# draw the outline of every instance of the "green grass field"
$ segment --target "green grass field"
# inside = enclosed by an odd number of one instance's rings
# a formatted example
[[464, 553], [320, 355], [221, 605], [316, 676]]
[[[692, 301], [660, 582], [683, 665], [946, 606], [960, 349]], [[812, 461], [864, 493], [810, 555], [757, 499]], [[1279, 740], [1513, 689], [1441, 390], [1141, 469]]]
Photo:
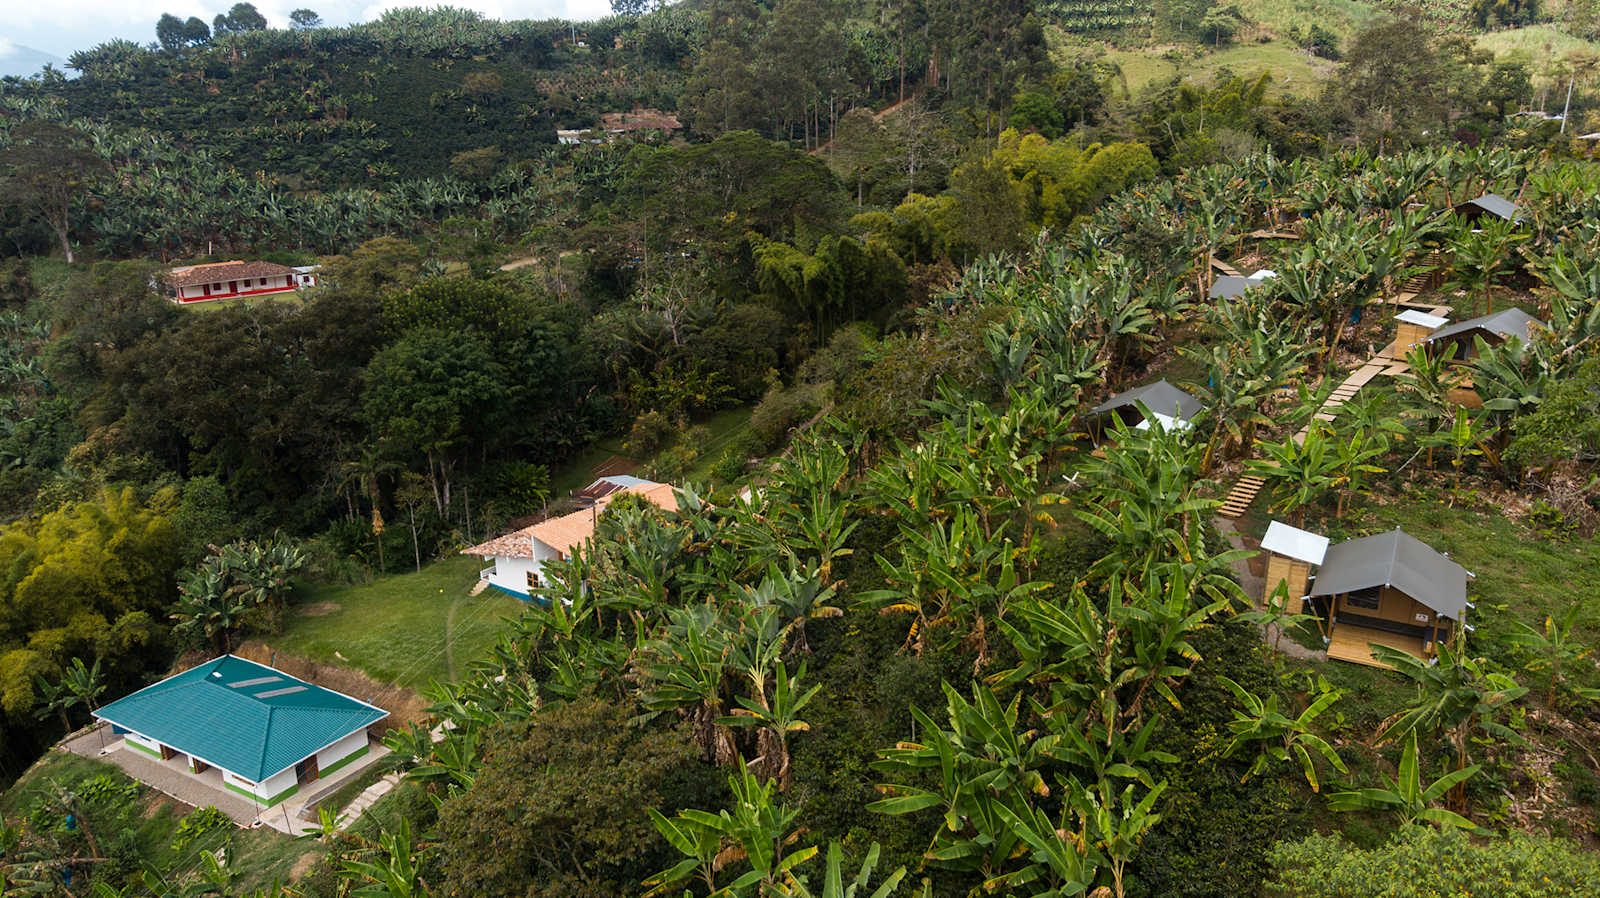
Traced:
[[1333, 68], [1333, 63], [1312, 57], [1287, 42], [1274, 41], [1267, 43], [1245, 43], [1225, 48], [1217, 52], [1207, 51], [1195, 59], [1192, 47], [1178, 49], [1182, 57], [1177, 63], [1166, 57], [1173, 46], [1167, 45], [1139, 48], [1120, 48], [1107, 51], [1103, 58], [1121, 67], [1130, 93], [1135, 95], [1145, 87], [1168, 80], [1177, 73], [1181, 64], [1187, 81], [1199, 83], [1210, 81], [1224, 69], [1244, 78], [1253, 78], [1264, 72], [1270, 73], [1273, 80], [1272, 92], [1308, 96], [1317, 93]]
[[1537, 25], [1486, 33], [1476, 37], [1476, 45], [1500, 55], [1511, 53], [1524, 54], [1535, 62], [1561, 56], [1576, 49], [1600, 54], [1600, 44], [1574, 36], [1554, 25]]
[[475, 598], [467, 594], [478, 578], [480, 559], [457, 556], [428, 565], [419, 573], [385, 576], [368, 585], [346, 586], [308, 585], [300, 590], [282, 635], [274, 643], [281, 650], [317, 660], [348, 665], [362, 670], [382, 682], [413, 689], [434, 680], [452, 681], [464, 673], [468, 662], [482, 656], [497, 639], [504, 618], [518, 616], [526, 606], [519, 600], [489, 589]]
[[1313, 23], [1333, 31], [1342, 39], [1346, 39], [1367, 25], [1378, 11], [1377, 5], [1359, 0], [1240, 0], [1239, 6], [1246, 20], [1266, 26], [1285, 39], [1291, 26], [1306, 30]]
[[[276, 881], [287, 881], [296, 860], [314, 848], [268, 827], [244, 830], [230, 826], [189, 846], [180, 854], [170, 848], [187, 808], [136, 782], [137, 797], [131, 801], [119, 799], [87, 803], [85, 816], [104, 842], [123, 832], [130, 833], [141, 857], [153, 860], [170, 869], [169, 880], [201, 868], [200, 850], [214, 850], [226, 843], [232, 846], [233, 894], [249, 894]], [[51, 780], [73, 792], [102, 775], [122, 784], [135, 783], [115, 765], [55, 750], [41, 758], [9, 789], [0, 795], [0, 813], [13, 823], [28, 815], [47, 793]]]

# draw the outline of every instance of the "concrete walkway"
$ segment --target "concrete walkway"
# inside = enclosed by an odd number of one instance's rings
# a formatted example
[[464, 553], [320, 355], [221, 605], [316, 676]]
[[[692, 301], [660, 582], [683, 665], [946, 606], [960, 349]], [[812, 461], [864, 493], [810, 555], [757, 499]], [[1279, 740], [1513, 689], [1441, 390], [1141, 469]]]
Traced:
[[392, 773], [383, 777], [379, 781], [368, 787], [348, 805], [339, 812], [339, 816], [343, 818], [338, 827], [341, 831], [346, 829], [356, 821], [374, 804], [382, 797], [390, 792], [400, 783], [402, 776], [398, 773]]
[[303, 835], [313, 829], [316, 801], [335, 791], [352, 778], [358, 776], [391, 752], [380, 743], [373, 744], [365, 756], [306, 787], [290, 799], [270, 807], [264, 807], [223, 786], [220, 773], [215, 768], [199, 774], [189, 773], [186, 760], [181, 757], [165, 761], [125, 748], [122, 738], [112, 735], [108, 727], [101, 726], [73, 734], [56, 747], [82, 756], [114, 764], [134, 779], [189, 807], [215, 807], [241, 827], [268, 826], [292, 836]]
[[132, 778], [189, 807], [216, 807], [242, 828], [254, 826], [261, 815], [262, 807], [223, 787], [220, 774], [214, 769], [198, 775], [188, 772], [185, 761], [176, 759], [165, 761], [125, 748], [121, 737], [112, 735], [109, 727], [102, 726], [75, 734], [57, 747], [78, 755], [114, 764]]

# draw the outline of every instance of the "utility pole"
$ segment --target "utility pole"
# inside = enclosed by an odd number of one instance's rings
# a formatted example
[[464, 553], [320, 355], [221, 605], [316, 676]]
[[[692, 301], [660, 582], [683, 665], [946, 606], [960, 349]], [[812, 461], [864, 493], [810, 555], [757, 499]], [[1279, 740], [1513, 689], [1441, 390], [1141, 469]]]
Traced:
[[1567, 117], [1570, 110], [1570, 106], [1575, 80], [1575, 72], [1569, 79], [1569, 88], [1565, 102], [1561, 125], [1559, 134], [1564, 135], [1567, 124]]

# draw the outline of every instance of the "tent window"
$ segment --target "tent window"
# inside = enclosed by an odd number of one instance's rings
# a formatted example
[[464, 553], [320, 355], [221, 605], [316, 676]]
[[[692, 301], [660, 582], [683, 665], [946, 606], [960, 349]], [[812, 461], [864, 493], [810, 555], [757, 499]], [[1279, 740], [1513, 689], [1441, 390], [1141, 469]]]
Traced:
[[1347, 607], [1375, 610], [1379, 609], [1381, 587], [1371, 587], [1364, 589], [1350, 592], [1345, 599]]

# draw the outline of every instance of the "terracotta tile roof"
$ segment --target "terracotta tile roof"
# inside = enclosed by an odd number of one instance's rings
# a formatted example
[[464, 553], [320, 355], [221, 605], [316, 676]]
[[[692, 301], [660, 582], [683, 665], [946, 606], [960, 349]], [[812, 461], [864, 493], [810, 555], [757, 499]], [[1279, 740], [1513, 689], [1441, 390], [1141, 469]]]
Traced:
[[674, 488], [669, 484], [648, 482], [601, 497], [593, 507], [556, 518], [549, 519], [463, 550], [460, 554], [484, 557], [515, 558], [534, 558], [533, 540], [538, 541], [564, 555], [569, 554], [572, 548], [585, 542], [592, 536], [598, 514], [618, 496], [637, 495], [667, 511], [676, 511], [678, 506]]
[[168, 283], [175, 287], [224, 282], [237, 279], [274, 277], [295, 274], [294, 268], [269, 262], [232, 260], [225, 262], [171, 268], [168, 277]]

